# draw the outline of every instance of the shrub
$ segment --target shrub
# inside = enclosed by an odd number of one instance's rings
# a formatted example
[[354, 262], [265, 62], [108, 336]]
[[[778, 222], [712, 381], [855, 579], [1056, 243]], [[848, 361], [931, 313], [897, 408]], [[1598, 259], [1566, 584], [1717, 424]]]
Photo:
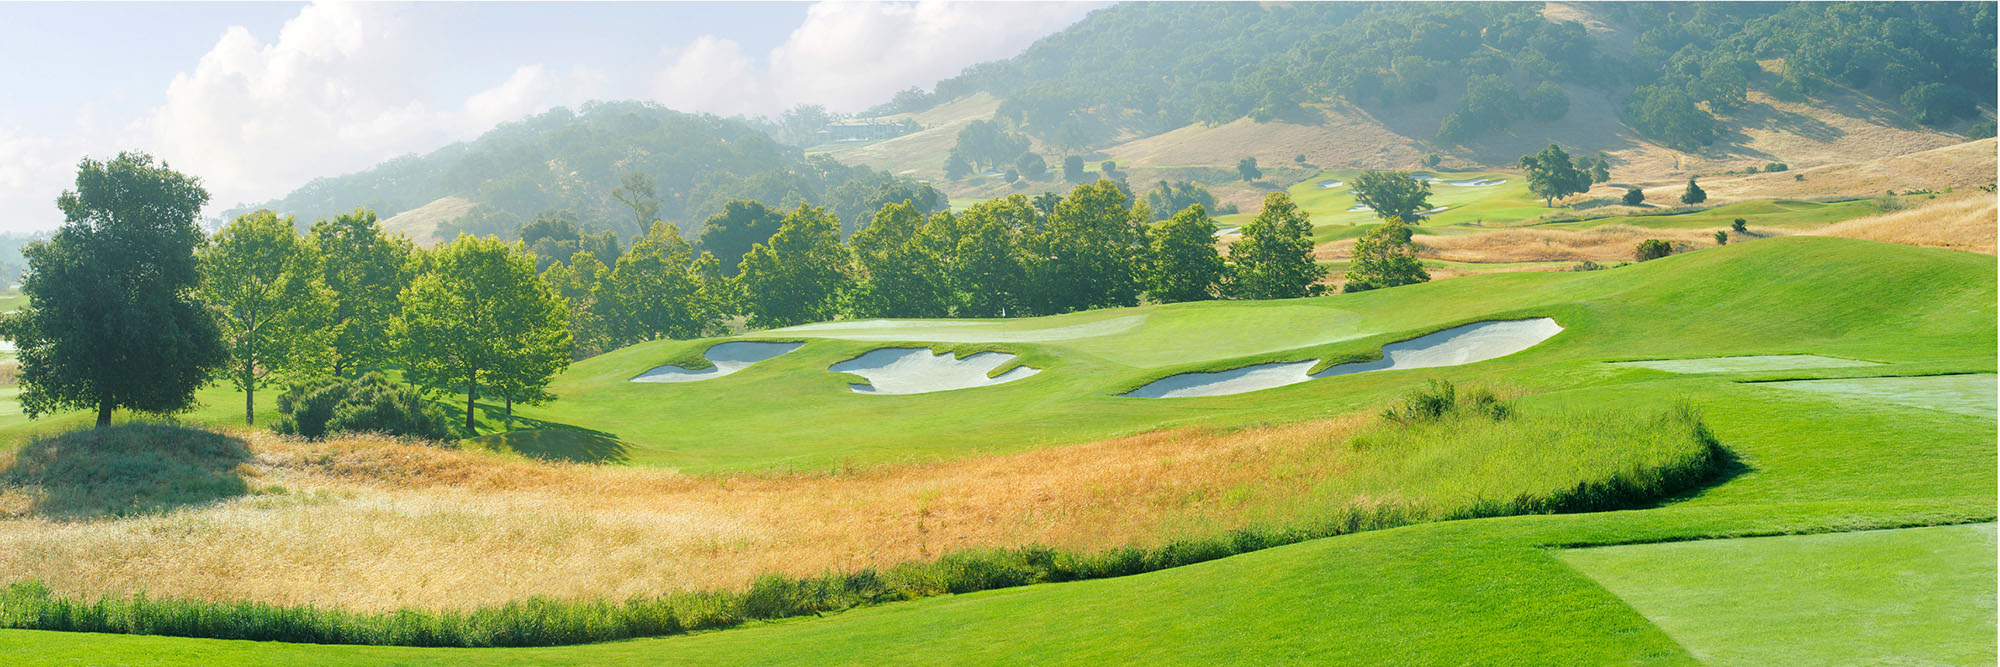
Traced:
[[296, 384], [278, 398], [279, 418], [273, 427], [276, 432], [316, 439], [331, 433], [351, 433], [368, 432], [433, 440], [450, 439], [453, 435], [451, 421], [440, 407], [424, 398], [413, 388], [395, 383], [380, 373], [369, 373], [353, 380], [333, 381], [314, 387]]
[[1638, 188], [1628, 188], [1623, 195], [1622, 199], [1624, 204], [1628, 206], [1638, 206], [1644, 203], [1644, 192]]
[[1747, 219], [1738, 217], [1732, 220], [1731, 227], [1731, 231], [1740, 234], [1745, 233], [1747, 226]]
[[1718, 245], [1726, 245], [1728, 240], [1728, 232], [1723, 230], [1717, 230], [1713, 235]]
[[1573, 272], [1594, 271], [1601, 270], [1607, 267], [1590, 260], [1585, 260], [1571, 266], [1568, 270]]
[[1700, 188], [1694, 179], [1691, 177], [1681, 198], [1681, 203], [1690, 205], [1701, 203], [1706, 200], [1706, 195], [1704, 190]]
[[1648, 239], [1639, 243], [1635, 252], [1636, 259], [1641, 262], [1664, 257], [1672, 254], [1673, 250], [1667, 242], [1657, 239]]
[[1514, 413], [1511, 405], [1501, 400], [1488, 389], [1478, 388], [1462, 393], [1449, 380], [1430, 380], [1426, 387], [1408, 392], [1401, 399], [1401, 405], [1389, 408], [1381, 414], [1385, 420], [1405, 425], [1436, 421], [1453, 416], [1481, 416], [1496, 421], [1506, 419]]
[[1771, 162], [1764, 166], [1764, 171], [1772, 173], [1777, 172], [1787, 171], [1789, 166], [1784, 163], [1778, 162]]

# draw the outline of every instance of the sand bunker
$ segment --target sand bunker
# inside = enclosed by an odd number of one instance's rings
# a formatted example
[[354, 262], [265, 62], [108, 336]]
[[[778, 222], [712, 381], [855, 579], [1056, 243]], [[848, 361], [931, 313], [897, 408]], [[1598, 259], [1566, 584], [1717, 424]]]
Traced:
[[1343, 182], [1338, 180], [1326, 180], [1318, 183], [1318, 188], [1327, 189], [1337, 188], [1343, 185]]
[[1992, 419], [1996, 417], [1996, 394], [2000, 394], [2000, 383], [1994, 375], [1937, 375], [1939, 376], [1886, 377], [1758, 382], [1753, 385], [1812, 393], [1831, 397], [1857, 400], [1873, 405], [1885, 403]]
[[733, 374], [757, 363], [798, 349], [804, 343], [792, 342], [736, 341], [717, 344], [705, 351], [704, 357], [712, 363], [712, 367], [696, 370], [670, 365], [656, 367], [632, 378], [631, 382], [654, 383], [669, 383], [701, 381]]
[[829, 367], [829, 371], [859, 375], [868, 380], [868, 384], [849, 384], [855, 393], [890, 394], [913, 394], [946, 391], [1001, 384], [1028, 377], [1039, 372], [1035, 367], [1019, 366], [995, 377], [987, 376], [990, 372], [1013, 359], [1016, 355], [996, 352], [982, 352], [960, 358], [949, 353], [935, 354], [924, 348], [881, 348]]
[[1506, 179], [1474, 179], [1470, 180], [1451, 181], [1447, 182], [1448, 185], [1460, 187], [1485, 187], [1496, 186], [1505, 183]]
[[1744, 356], [1614, 362], [1613, 365], [1638, 367], [1673, 373], [1729, 373], [1871, 366], [1880, 365], [1872, 362], [1807, 355], [1754, 355]]
[[1481, 322], [1445, 330], [1384, 346], [1382, 359], [1337, 365], [1317, 373], [1308, 373], [1317, 361], [1286, 362], [1262, 364], [1219, 372], [1185, 373], [1160, 379], [1123, 395], [1144, 398], [1164, 398], [1229, 395], [1289, 385], [1316, 379], [1363, 372], [1455, 366], [1493, 359], [1525, 350], [1562, 331], [1562, 327], [1549, 317], [1532, 319]]
[[1371, 207], [1360, 204], [1355, 204], [1346, 209], [1347, 212], [1365, 212], [1374, 210]]
[[1233, 227], [1228, 227], [1219, 229], [1214, 233], [1217, 238], [1225, 236], [1238, 234], [1240, 231], [1240, 227]]

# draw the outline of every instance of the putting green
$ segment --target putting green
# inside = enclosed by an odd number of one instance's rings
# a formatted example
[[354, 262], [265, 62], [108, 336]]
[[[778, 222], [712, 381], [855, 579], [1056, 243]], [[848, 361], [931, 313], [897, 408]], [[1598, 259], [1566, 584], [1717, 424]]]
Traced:
[[1878, 531], [1646, 544], [1560, 551], [1558, 557], [1620, 597], [1699, 659], [1712, 664], [1905, 664], [1922, 655], [1939, 664], [1991, 664], [1995, 639], [1995, 527], [1991, 523]]
[[1616, 362], [1616, 365], [1644, 368], [1673, 373], [1733, 373], [1763, 371], [1870, 366], [1880, 365], [1872, 362], [1800, 354], [1796, 355], [1756, 355], [1746, 356], [1651, 360]]
[[1791, 381], [1754, 383], [1759, 386], [1813, 393], [1853, 401], [1884, 402], [1897, 405], [1936, 410], [1971, 416], [1996, 417], [1996, 394], [2000, 394], [2000, 383], [1996, 383], [1996, 376], [1983, 374], [1882, 377]]

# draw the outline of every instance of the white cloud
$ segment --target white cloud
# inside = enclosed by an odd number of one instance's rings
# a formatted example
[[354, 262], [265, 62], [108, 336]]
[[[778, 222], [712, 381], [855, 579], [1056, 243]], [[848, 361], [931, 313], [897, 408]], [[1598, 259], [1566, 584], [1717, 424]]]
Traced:
[[596, 95], [604, 77], [584, 68], [562, 74], [534, 64], [518, 67], [508, 79], [455, 105], [435, 109], [424, 101], [432, 84], [423, 68], [412, 65], [437, 56], [408, 34], [398, 8], [391, 5], [315, 3], [284, 25], [275, 41], [264, 43], [241, 27], [230, 28], [192, 70], [177, 75], [167, 89], [165, 102], [133, 126], [133, 139], [182, 171], [201, 176], [219, 208], [280, 196], [312, 178], [361, 170], [394, 156], [476, 136], [495, 125], [559, 105], [575, 105]]
[[838, 112], [856, 112], [884, 101], [898, 91], [917, 85], [927, 88], [973, 64], [1013, 56], [1035, 40], [1072, 24], [1097, 5], [1082, 3], [953, 3], [930, 0], [913, 3], [868, 3], [820, 2], [809, 8], [805, 19], [783, 44], [771, 50], [762, 69], [734, 41], [707, 35], [684, 47], [666, 51], [666, 63], [654, 80], [655, 98], [677, 109], [727, 114], [744, 113], [773, 115], [798, 103], [822, 104]]

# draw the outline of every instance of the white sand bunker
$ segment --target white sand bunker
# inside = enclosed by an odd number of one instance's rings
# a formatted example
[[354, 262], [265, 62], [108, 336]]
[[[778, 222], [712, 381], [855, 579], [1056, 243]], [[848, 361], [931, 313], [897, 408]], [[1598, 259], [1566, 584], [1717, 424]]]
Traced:
[[1873, 366], [1880, 364], [1864, 361], [1799, 354], [1801, 355], [1762, 355], [1651, 360], [1613, 362], [1613, 365], [1638, 367], [1672, 373], [1728, 373]]
[[1219, 238], [1225, 236], [1238, 234], [1240, 231], [1240, 227], [1235, 227], [1233, 226], [1219, 229], [1215, 232], [1215, 236]]
[[794, 351], [804, 344], [797, 342], [734, 341], [717, 344], [705, 351], [704, 357], [712, 363], [712, 367], [696, 370], [670, 365], [656, 367], [631, 379], [632, 382], [653, 383], [669, 383], [701, 381], [733, 374], [759, 362]]
[[1460, 187], [1487, 187], [1500, 185], [1505, 183], [1506, 179], [1474, 179], [1470, 180], [1448, 181], [1448, 185]]
[[1325, 180], [1318, 183], [1318, 187], [1322, 189], [1328, 189], [1337, 188], [1343, 185], [1343, 182], [1338, 180]]
[[1412, 339], [1384, 345], [1382, 359], [1337, 365], [1315, 374], [1308, 372], [1318, 361], [1285, 362], [1262, 364], [1219, 372], [1185, 373], [1160, 379], [1123, 395], [1144, 398], [1164, 398], [1229, 395], [1272, 388], [1340, 375], [1374, 371], [1457, 366], [1501, 357], [1527, 349], [1562, 331], [1562, 327], [1549, 317], [1532, 319], [1481, 322], [1448, 329]]
[[1346, 209], [1347, 212], [1363, 212], [1372, 211], [1373, 209], [1367, 205], [1355, 204]]
[[925, 348], [881, 348], [829, 367], [829, 371], [859, 375], [868, 380], [868, 384], [849, 384], [855, 393], [890, 394], [913, 394], [946, 391], [1001, 384], [1025, 378], [1038, 373], [1040, 369], [1020, 366], [991, 378], [988, 374], [1017, 355], [997, 352], [981, 352], [961, 358], [950, 353], [936, 354]]

